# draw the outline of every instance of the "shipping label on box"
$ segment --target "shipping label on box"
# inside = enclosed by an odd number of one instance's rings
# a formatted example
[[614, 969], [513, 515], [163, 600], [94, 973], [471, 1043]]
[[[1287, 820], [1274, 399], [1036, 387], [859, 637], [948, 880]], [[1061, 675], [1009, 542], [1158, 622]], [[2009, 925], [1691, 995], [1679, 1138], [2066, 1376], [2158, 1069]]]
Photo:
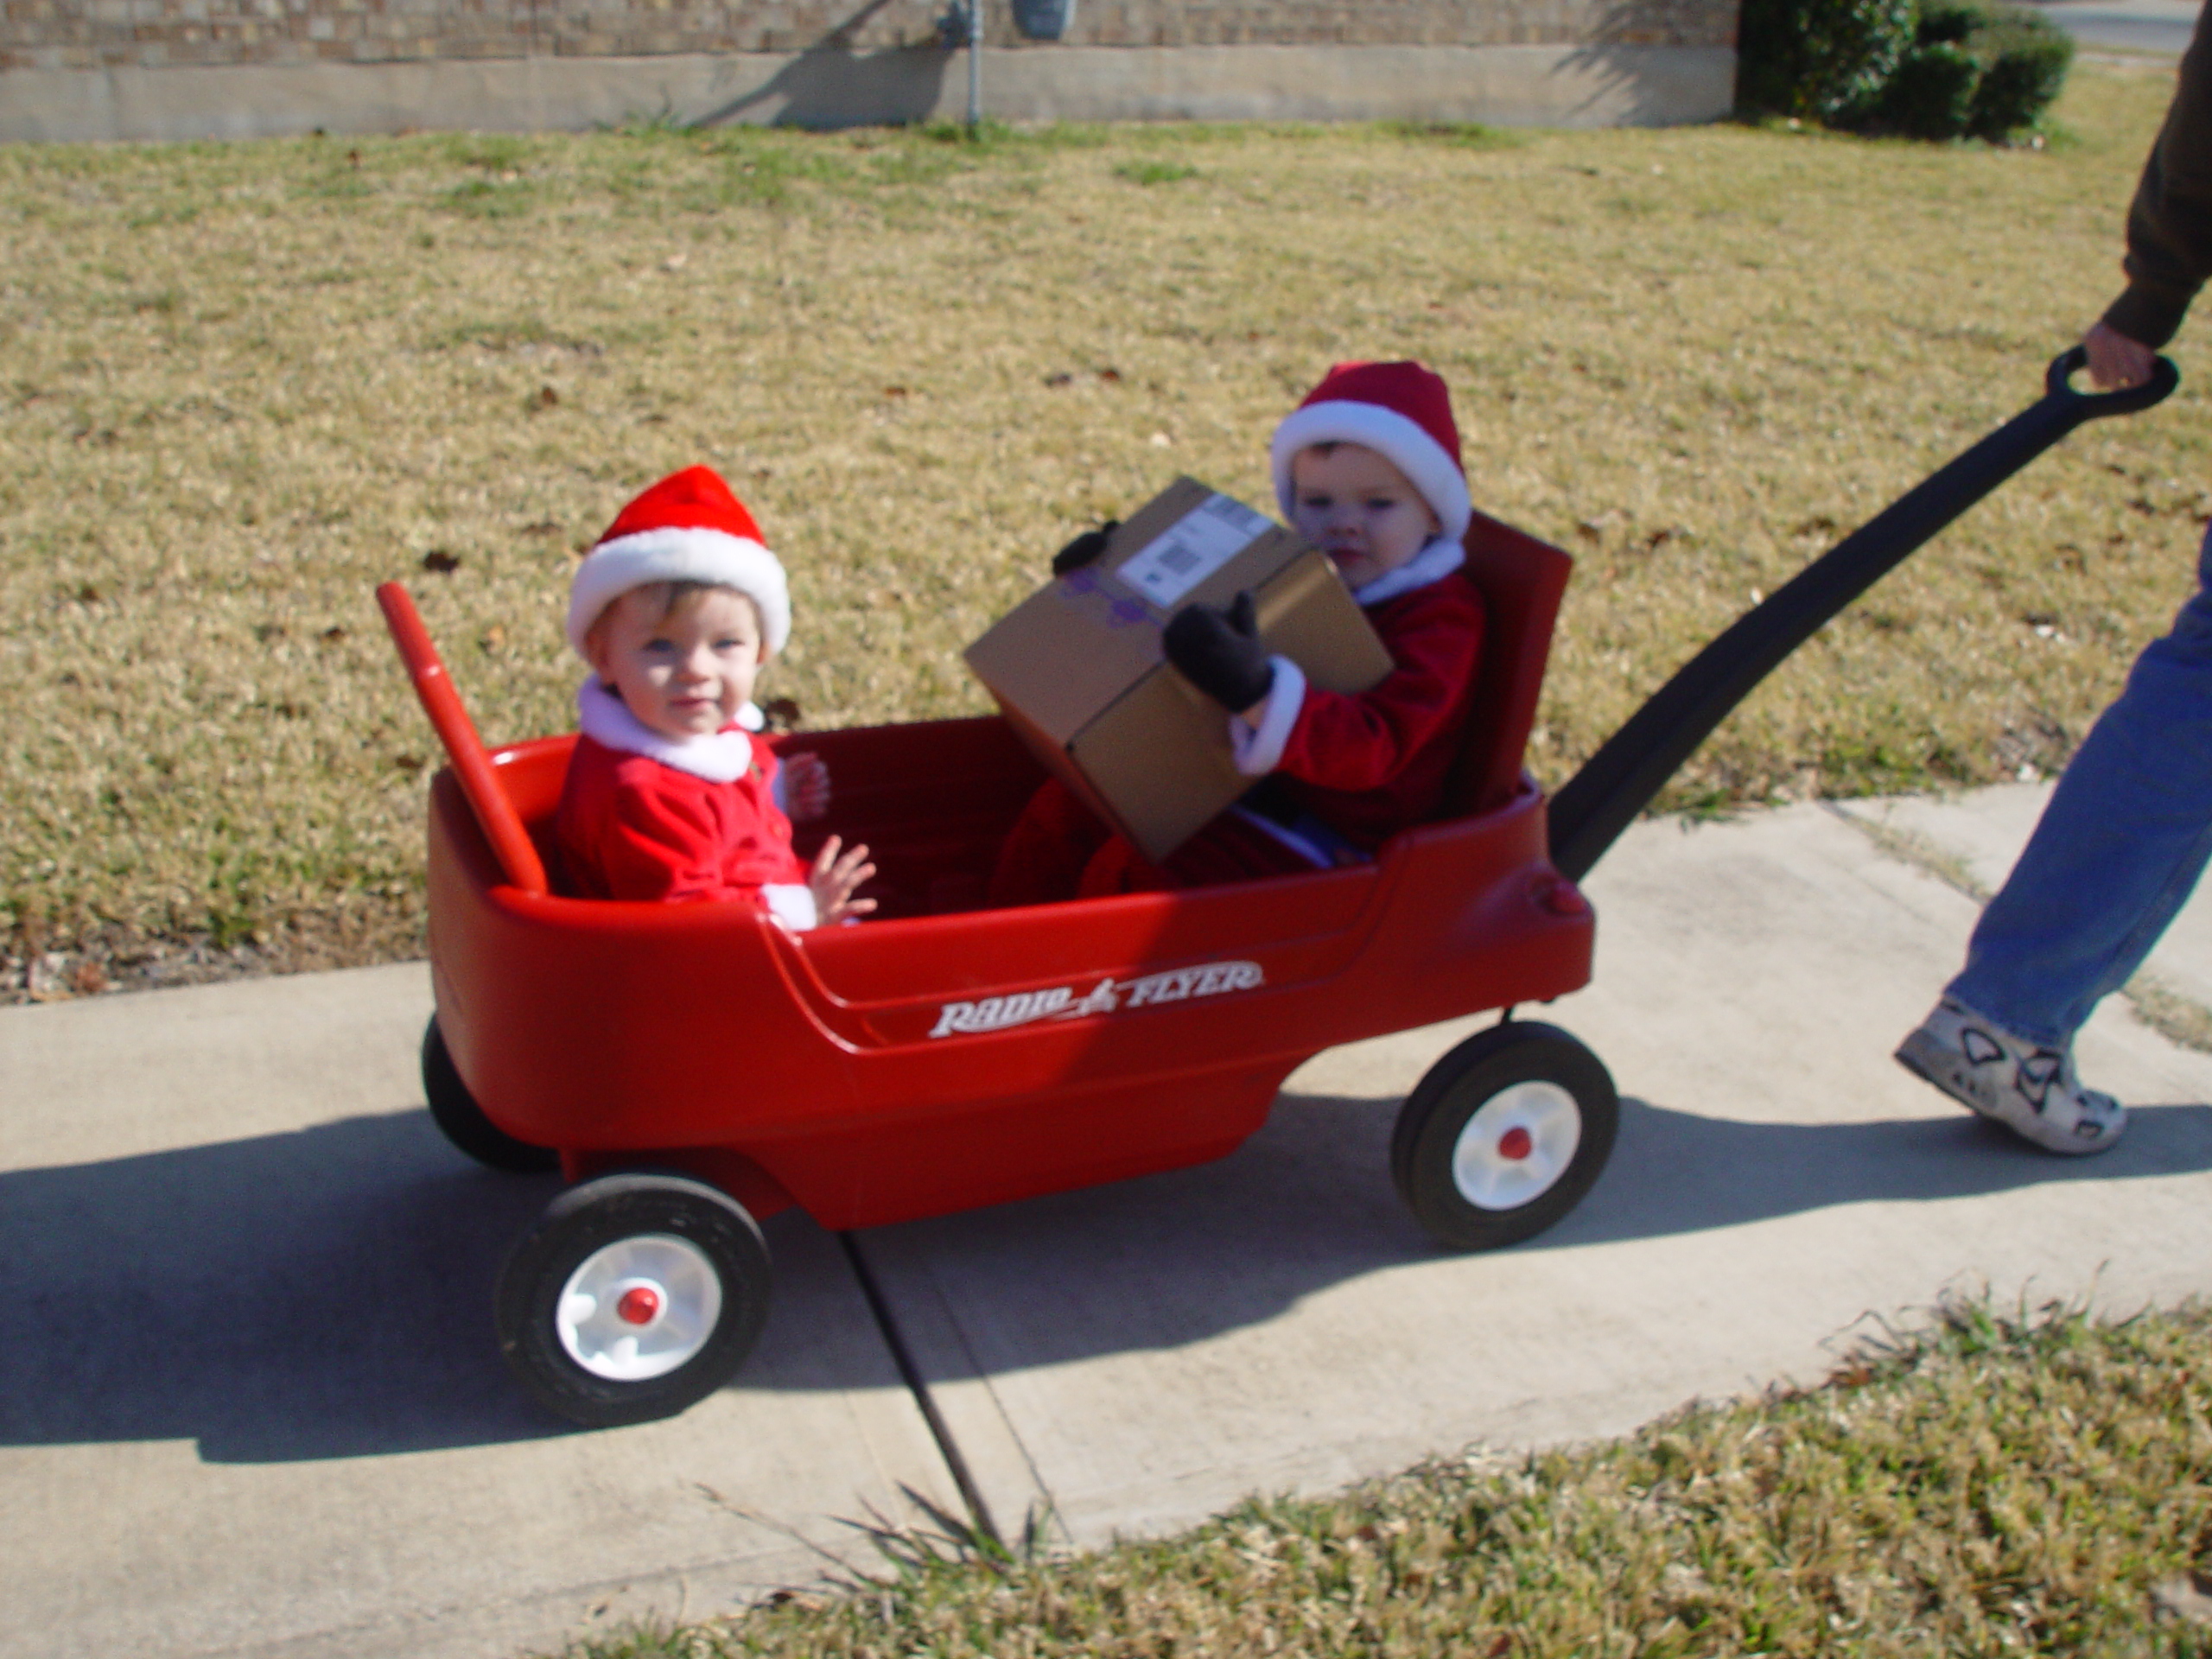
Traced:
[[1368, 690], [1391, 671], [1389, 657], [1328, 560], [1294, 534], [1240, 503], [1181, 478], [1117, 529], [1104, 553], [1090, 566], [1047, 583], [967, 649], [966, 659], [1037, 756], [1154, 861], [1164, 859], [1256, 782], [1235, 768], [1226, 712], [1165, 662], [1160, 632], [1174, 612], [1194, 601], [1224, 607], [1243, 589], [1253, 592], [1260, 638], [1268, 651], [1295, 661], [1313, 685], [1345, 693]]

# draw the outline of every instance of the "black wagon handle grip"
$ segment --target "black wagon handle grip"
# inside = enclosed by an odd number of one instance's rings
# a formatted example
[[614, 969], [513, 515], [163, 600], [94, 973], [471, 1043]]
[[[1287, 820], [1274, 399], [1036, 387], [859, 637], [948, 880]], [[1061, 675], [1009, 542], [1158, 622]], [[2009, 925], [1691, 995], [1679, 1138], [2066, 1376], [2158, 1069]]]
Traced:
[[1610, 738], [1548, 802], [1549, 849], [1556, 868], [1579, 881], [1717, 726], [1798, 645], [1949, 523], [2084, 422], [2145, 410], [2165, 398], [2179, 383], [2175, 365], [2161, 355], [2145, 384], [2106, 394], [2074, 391], [2071, 378], [2087, 365], [2087, 352], [2077, 345], [2051, 361], [2042, 398], [1966, 450], [1816, 559], [1699, 652]]
[[2162, 355], [2155, 357], [2152, 374], [2143, 385], [2107, 392], [2080, 392], [2072, 388], [2071, 378], [2088, 365], [2086, 346], [2077, 344], [2053, 359], [2046, 376], [2047, 397], [2076, 398], [2082, 406], [2080, 417], [2084, 420], [2133, 413], [2152, 407], [2171, 394], [2178, 385], [2179, 372], [2171, 359]]

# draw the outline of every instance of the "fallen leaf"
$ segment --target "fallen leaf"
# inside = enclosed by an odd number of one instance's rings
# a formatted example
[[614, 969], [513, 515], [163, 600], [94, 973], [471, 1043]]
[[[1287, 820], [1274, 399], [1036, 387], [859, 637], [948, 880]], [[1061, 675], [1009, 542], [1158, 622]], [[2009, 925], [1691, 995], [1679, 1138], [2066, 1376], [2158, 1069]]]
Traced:
[[1120, 384], [1124, 378], [1117, 369], [1109, 366], [1097, 370], [1097, 378], [1103, 382], [1111, 384]]
[[550, 385], [543, 385], [528, 401], [528, 405], [534, 409], [549, 409], [558, 405], [562, 400], [556, 388]]
[[494, 623], [485, 629], [480, 639], [480, 646], [487, 652], [500, 649], [505, 645], [507, 636], [503, 625]]
[[460, 556], [443, 550], [434, 549], [423, 555], [421, 561], [421, 568], [427, 572], [442, 575], [450, 575], [459, 568], [461, 563]]
[[798, 729], [803, 719], [801, 708], [793, 698], [780, 696], [769, 700], [760, 707], [769, 730], [787, 732]]
[[882, 390], [882, 396], [888, 399], [903, 399], [910, 395], [909, 389], [906, 385], [886, 385]]
[[96, 961], [87, 959], [79, 963], [70, 976], [70, 984], [79, 995], [95, 995], [109, 988], [109, 979], [102, 965]]
[[555, 521], [548, 520], [538, 521], [523, 527], [518, 533], [524, 536], [553, 536], [562, 533], [563, 526]]
[[324, 644], [338, 644], [347, 638], [347, 630], [341, 626], [334, 625], [321, 632], [319, 638]]
[[1070, 372], [1056, 372], [1045, 376], [1043, 384], [1048, 387], [1054, 388], [1065, 387], [1071, 384], [1074, 377]]
[[397, 769], [410, 774], [420, 771], [425, 764], [421, 757], [410, 754], [402, 754], [394, 757], [392, 763]]

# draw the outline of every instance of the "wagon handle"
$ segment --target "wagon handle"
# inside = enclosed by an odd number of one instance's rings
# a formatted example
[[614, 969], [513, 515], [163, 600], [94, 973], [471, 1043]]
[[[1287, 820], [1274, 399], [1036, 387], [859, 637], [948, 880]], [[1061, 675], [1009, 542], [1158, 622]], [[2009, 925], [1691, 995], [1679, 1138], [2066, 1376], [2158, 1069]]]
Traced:
[[396, 581], [379, 585], [375, 594], [396, 646], [425, 712], [448, 753], [464, 792], [510, 884], [527, 894], [543, 895], [549, 891], [544, 866], [518, 815], [495, 777], [490, 757], [406, 589]]
[[2094, 419], [2144, 410], [2165, 398], [2178, 384], [2178, 371], [2162, 355], [2145, 385], [2099, 395], [2073, 391], [2070, 378], [2087, 364], [2087, 352], [2078, 344], [2051, 361], [2044, 397], [1958, 456], [1822, 555], [1700, 651], [1625, 722], [1553, 797], [1548, 808], [1551, 860], [1571, 880], [1580, 880], [1710, 734], [1793, 651], [1876, 582], [1966, 511], [2081, 424]]

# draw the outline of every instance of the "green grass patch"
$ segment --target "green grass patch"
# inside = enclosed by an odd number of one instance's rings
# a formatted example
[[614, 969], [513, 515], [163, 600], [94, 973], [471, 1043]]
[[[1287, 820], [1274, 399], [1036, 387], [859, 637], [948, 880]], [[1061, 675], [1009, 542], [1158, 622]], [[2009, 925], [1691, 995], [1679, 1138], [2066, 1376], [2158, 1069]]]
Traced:
[[[1871, 143], [1780, 127], [1488, 133], [1414, 125], [899, 129], [819, 135], [640, 124], [601, 133], [0, 148], [0, 954], [89, 950], [112, 965], [220, 934], [277, 963], [370, 961], [420, 950], [425, 726], [379, 632], [372, 586], [405, 577], [494, 741], [567, 728], [575, 676], [557, 623], [575, 556], [636, 488], [682, 465], [720, 467], [791, 568], [798, 628], [768, 686], [823, 727], [982, 710], [959, 650], [1029, 588], [1066, 536], [1188, 472], [1265, 505], [1270, 429], [1333, 360], [1411, 354], [1454, 386], [1477, 501], [1577, 556], [1530, 760], [1557, 784], [1688, 653], [1810, 557], [2037, 394], [2044, 365], [2110, 298], [2125, 204], [2168, 93], [2166, 77], [2084, 66], [2059, 113], [2079, 141], [2063, 150]], [[1667, 801], [1713, 804], [2003, 778], [2058, 764], [2187, 592], [2212, 478], [2193, 330], [2178, 343], [2184, 390], [2154, 416], [2088, 428], [1969, 515], [1795, 657], [1694, 759]]]
[[630, 1632], [577, 1645], [569, 1659], [852, 1659], [883, 1655], [1018, 1659], [1050, 1655], [1485, 1656], [1489, 1659], [1847, 1655], [1865, 1659], [1964, 1654], [2198, 1656], [2212, 1649], [2202, 1612], [2212, 1562], [2212, 1320], [2202, 1308], [2103, 1322], [2067, 1307], [2009, 1310], [1964, 1299], [1908, 1332], [1878, 1332], [1820, 1386], [1721, 1406], [1694, 1405], [1616, 1443], [1523, 1455], [1445, 1459], [1332, 1497], [1255, 1500], [1190, 1533], [1058, 1560], [991, 1545], [959, 1527], [879, 1535], [886, 1566], [873, 1581], [801, 1593], [729, 1621]]
[[1181, 181], [1198, 176], [1198, 170], [1196, 167], [1179, 162], [1149, 158], [1118, 163], [1113, 170], [1116, 176], [1141, 186], [1148, 186]]

